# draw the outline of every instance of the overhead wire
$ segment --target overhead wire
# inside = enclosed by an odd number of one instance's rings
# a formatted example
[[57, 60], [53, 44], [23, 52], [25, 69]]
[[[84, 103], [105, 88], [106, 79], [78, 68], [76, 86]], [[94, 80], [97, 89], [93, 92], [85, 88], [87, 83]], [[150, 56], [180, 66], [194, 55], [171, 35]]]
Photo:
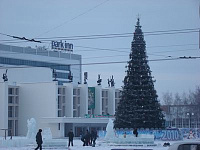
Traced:
[[100, 6], [109, 1], [110, 0], [106, 0], [102, 2], [95, 6], [80, 14], [72, 18], [71, 19], [64, 22], [59, 25], [52, 28], [53, 29], [48, 30], [45, 32], [37, 36], [38, 37], [42, 35], [50, 32], [62, 26], [67, 23], [76, 19], [79, 17], [84, 15], [95, 9]]
[[[104, 65], [113, 64], [126, 63], [130, 61], [130, 60], [128, 61], [120, 61], [104, 62], [89, 63], [81, 64], [71, 64], [63, 65], [65, 64], [51, 65], [49, 66], [48, 67], [58, 66], [75, 66], [80, 65], [78, 66], [82, 65], [80, 66], [95, 65]], [[183, 59], [187, 60], [192, 59], [200, 59], [200, 57], [194, 57], [188, 56], [190, 57], [182, 56], [184, 57], [170, 58], [160, 59], [156, 59], [146, 60], [150, 62], [153, 61], [151, 62], [162, 61], [177, 60], [183, 60]], [[0, 69], [4, 68], [3, 69], [7, 68], [5, 69], [14, 68], [33, 68], [42, 67], [46, 67], [48, 66], [44, 66], [1, 66]]]
[[[63, 40], [91, 40], [96, 39], [119, 38], [132, 37], [134, 33], [119, 33], [115, 34], [111, 34], [93, 35], [75, 36], [61, 37], [59, 37], [42, 38], [34, 38], [40, 40], [42, 42], [50, 41], [58, 39], [56, 40], [59, 40], [61, 38]], [[190, 33], [199, 32], [199, 28], [194, 28], [192, 29], [186, 29], [172, 30], [158, 31], [144, 32], [142, 33], [146, 36], [159, 35], [164, 35], [181, 34]], [[17, 43], [21, 41], [12, 41], [5, 40], [4, 43]], [[8, 35], [3, 33], [0, 33], [0, 34], [10, 36], [8, 37], [12, 37], [12, 35]]]

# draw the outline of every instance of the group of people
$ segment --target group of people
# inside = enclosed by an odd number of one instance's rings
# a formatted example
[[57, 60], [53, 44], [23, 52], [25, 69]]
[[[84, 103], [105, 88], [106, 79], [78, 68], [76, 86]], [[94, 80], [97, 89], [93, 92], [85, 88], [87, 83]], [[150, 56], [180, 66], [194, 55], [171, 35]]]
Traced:
[[[91, 146], [95, 147], [97, 136], [97, 132], [94, 130], [91, 131], [91, 134], [87, 129], [85, 134], [83, 133], [81, 133], [81, 141], [83, 142], [83, 146]], [[70, 145], [73, 146], [73, 139], [74, 135], [72, 131], [72, 128], [68, 133], [69, 140], [68, 144], [68, 148]]]
[[[91, 133], [87, 130], [86, 129], [86, 133], [81, 134], [81, 141], [83, 142], [83, 146], [91, 146], [95, 147], [95, 146], [96, 142], [95, 144], [97, 137], [98, 137], [97, 132], [96, 130], [92, 130]], [[39, 147], [40, 149], [41, 150], [42, 150], [42, 142], [43, 144], [42, 137], [42, 133], [41, 135], [42, 129], [39, 129], [39, 130], [36, 136], [36, 141], [38, 146], [34, 149], [37, 150]], [[68, 144], [68, 148], [70, 145], [73, 146], [73, 142], [74, 134], [72, 130], [72, 128], [68, 133], [69, 140]], [[133, 133], [137, 138], [138, 136], [138, 132], [136, 127], [133, 132]], [[125, 131], [124, 138], [126, 138], [126, 133]]]
[[91, 146], [95, 147], [97, 136], [98, 138], [97, 131], [96, 130], [92, 130], [91, 133], [87, 130], [86, 131], [85, 135], [84, 132], [81, 136], [81, 141], [83, 142], [83, 146]]
[[[81, 134], [81, 141], [83, 142], [83, 146], [91, 146], [95, 147], [97, 136], [97, 132], [94, 130], [91, 131], [91, 134], [87, 129], [85, 134]], [[42, 150], [42, 143], [43, 145], [42, 136], [42, 129], [38, 129], [40, 130], [37, 132], [36, 138], [37, 148], [34, 149], [36, 150], [40, 148], [40, 150]], [[73, 146], [73, 142], [74, 134], [72, 130], [72, 128], [68, 133], [69, 140], [68, 144], [68, 148], [70, 145]]]

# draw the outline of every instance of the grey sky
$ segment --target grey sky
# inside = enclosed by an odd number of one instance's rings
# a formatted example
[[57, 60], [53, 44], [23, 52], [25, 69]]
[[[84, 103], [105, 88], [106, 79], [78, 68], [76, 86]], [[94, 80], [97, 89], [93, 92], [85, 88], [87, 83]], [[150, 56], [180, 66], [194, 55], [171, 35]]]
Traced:
[[[0, 0], [0, 33], [2, 33], [29, 38], [44, 37], [70, 36], [83, 35], [107, 34], [120, 33], [134, 33], [137, 15], [140, 14], [141, 18], [141, 23], [143, 32], [183, 29], [199, 28], [199, 0], [107, 0], [21, 0]], [[161, 99], [162, 92], [188, 92], [189, 89], [194, 90], [197, 85], [200, 85], [200, 68], [199, 70], [200, 59], [194, 60], [183, 60], [165, 61], [149, 62], [152, 73], [156, 80], [155, 87]], [[83, 63], [118, 61], [128, 61], [132, 37], [127, 37], [123, 38], [100, 39], [84, 40], [75, 40], [67, 41], [74, 44], [74, 53], [82, 55]], [[199, 43], [199, 33], [184, 33], [186, 34], [160, 35], [145, 36], [145, 38], [149, 59], [169, 58], [167, 56], [177, 57], [182, 56], [200, 56]], [[123, 85], [122, 81], [125, 75], [125, 70], [126, 62], [120, 64], [98, 65], [83, 66], [83, 72], [87, 71], [89, 76], [88, 82], [89, 86], [95, 86], [98, 74], [101, 74], [103, 87], [107, 87], [107, 79], [113, 74], [116, 83], [116, 87], [120, 87]], [[22, 46], [30, 46], [35, 47], [36, 43], [19, 42], [21, 43], [7, 43], [1, 40], [13, 40], [10, 38], [0, 35], [0, 43]], [[122, 52], [84, 48], [82, 47], [91, 47], [124, 51]], [[50, 42], [42, 45], [49, 46]], [[172, 46], [174, 45], [183, 45], [181, 46]]]

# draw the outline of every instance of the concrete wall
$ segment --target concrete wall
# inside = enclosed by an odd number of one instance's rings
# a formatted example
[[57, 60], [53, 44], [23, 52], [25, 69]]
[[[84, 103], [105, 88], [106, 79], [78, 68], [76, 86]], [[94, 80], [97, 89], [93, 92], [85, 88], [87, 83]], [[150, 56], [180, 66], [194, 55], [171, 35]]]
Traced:
[[19, 97], [20, 97], [19, 104], [19, 135], [26, 135], [27, 133], [27, 120], [31, 118], [36, 118], [37, 128], [42, 128], [47, 127], [46, 125], [42, 123], [42, 117], [57, 117], [57, 107], [58, 89], [57, 82], [46, 82], [40, 83], [42, 82], [38, 83], [28, 83], [20, 84]]
[[[38, 82], [51, 82], [53, 80], [52, 75], [52, 70], [50, 68], [38, 67], [32, 67], [30, 68], [16, 68], [8, 69], [7, 74], [9, 84], [17, 83]], [[0, 74], [2, 74], [6, 72], [6, 69], [0, 69]], [[3, 80], [4, 79], [0, 78], [0, 82], [3, 82]]]
[[95, 89], [95, 107], [94, 114], [101, 115], [102, 115], [102, 86], [96, 86]]
[[64, 85], [66, 88], [65, 94], [67, 94], [65, 96], [66, 100], [66, 104], [65, 109], [66, 107], [65, 113], [66, 111], [66, 117], [73, 117], [73, 84], [71, 83], [64, 83]]
[[[0, 129], [8, 129], [8, 83], [6, 82], [0, 82]], [[0, 130], [0, 136], [4, 136], [4, 131], [2, 130]]]
[[108, 112], [110, 115], [114, 115], [115, 113], [115, 88], [114, 87], [110, 87], [109, 89], [108, 87]]
[[80, 117], [84, 117], [85, 114], [88, 114], [88, 85], [86, 84], [79, 84], [78, 87], [80, 87], [80, 96], [81, 94], [80, 101]]

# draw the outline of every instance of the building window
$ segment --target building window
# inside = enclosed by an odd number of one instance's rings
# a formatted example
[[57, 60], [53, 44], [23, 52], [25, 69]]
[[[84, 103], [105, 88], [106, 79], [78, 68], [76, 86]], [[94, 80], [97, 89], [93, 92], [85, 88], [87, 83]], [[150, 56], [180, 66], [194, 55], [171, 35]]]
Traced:
[[15, 117], [18, 117], [18, 110], [19, 112], [18, 108], [19, 109], [17, 105], [15, 108]]
[[18, 120], [15, 120], [15, 136], [19, 135], [18, 134]]
[[8, 98], [8, 102], [9, 104], [13, 104], [14, 102], [14, 97], [13, 96], [9, 96]]
[[19, 104], [19, 97], [17, 95], [15, 98], [15, 104]]
[[8, 106], [8, 117], [13, 117], [13, 107], [12, 106]]
[[13, 92], [13, 88], [9, 88], [8, 90], [8, 94], [11, 95], [15, 94]]
[[60, 130], [60, 123], [58, 123], [58, 130]]

